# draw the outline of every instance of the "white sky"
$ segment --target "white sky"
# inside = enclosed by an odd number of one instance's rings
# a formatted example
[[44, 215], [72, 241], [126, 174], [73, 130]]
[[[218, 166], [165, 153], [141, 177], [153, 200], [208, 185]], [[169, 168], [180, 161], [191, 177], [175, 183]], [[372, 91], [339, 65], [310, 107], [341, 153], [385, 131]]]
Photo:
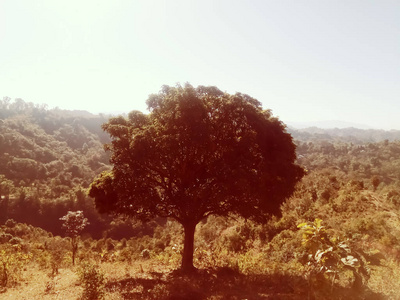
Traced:
[[128, 112], [135, 109], [146, 111], [145, 102], [149, 94], [158, 92], [162, 85], [189, 82], [193, 85], [214, 85], [224, 91], [246, 93], [260, 100], [265, 108], [269, 108], [284, 122], [331, 120], [349, 121], [386, 129], [400, 129], [400, 0], [317, 0], [313, 1], [291, 0], [180, 0], [158, 1], [140, 0], [79, 1], [37, 0], [0, 0], [0, 97], [21, 98], [28, 102], [45, 103], [52, 107], [87, 110], [93, 112]]

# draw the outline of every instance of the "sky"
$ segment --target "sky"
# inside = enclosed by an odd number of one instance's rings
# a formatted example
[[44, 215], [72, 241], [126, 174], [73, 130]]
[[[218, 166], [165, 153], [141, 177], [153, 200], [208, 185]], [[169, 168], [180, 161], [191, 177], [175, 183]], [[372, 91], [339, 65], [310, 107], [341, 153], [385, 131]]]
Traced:
[[384, 129], [400, 129], [400, 1], [396, 0], [278, 0], [111, 0], [68, 0], [0, 0], [0, 97], [21, 98], [25, 101], [66, 109], [86, 110], [93, 113], [126, 112], [133, 110], [147, 111], [145, 103], [149, 94], [160, 92], [161, 86], [188, 82], [194, 85], [211, 85], [229, 93], [241, 92], [256, 98], [285, 123], [338, 120]]

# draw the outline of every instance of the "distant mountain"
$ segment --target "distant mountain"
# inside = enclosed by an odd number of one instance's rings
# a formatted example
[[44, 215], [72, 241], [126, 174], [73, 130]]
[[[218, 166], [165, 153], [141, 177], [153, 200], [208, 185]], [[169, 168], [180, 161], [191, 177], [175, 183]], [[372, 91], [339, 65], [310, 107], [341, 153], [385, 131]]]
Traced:
[[363, 124], [341, 121], [333, 120], [329, 120], [327, 121], [305, 122], [287, 122], [286, 124], [290, 127], [292, 127], [296, 129], [302, 129], [306, 128], [315, 127], [323, 129], [333, 129], [337, 128], [341, 129], [346, 128], [369, 129], [374, 129], [373, 127]]
[[330, 128], [326, 129], [313, 126], [314, 127], [300, 128], [296, 128], [289, 126], [287, 131], [292, 135], [295, 140], [305, 141], [326, 140], [330, 141], [336, 140], [340, 140], [344, 142], [359, 144], [370, 143], [374, 143], [381, 142], [385, 140], [391, 141], [400, 140], [400, 130], [392, 130], [388, 131], [375, 129], [361, 129], [353, 127], [339, 128]]

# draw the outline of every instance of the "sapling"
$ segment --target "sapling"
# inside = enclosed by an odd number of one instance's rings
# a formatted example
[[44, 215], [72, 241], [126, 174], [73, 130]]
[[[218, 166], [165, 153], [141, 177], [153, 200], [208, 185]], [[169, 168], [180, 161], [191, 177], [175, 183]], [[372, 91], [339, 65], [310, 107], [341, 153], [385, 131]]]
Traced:
[[63, 216], [60, 220], [64, 221], [62, 226], [66, 231], [66, 235], [70, 237], [71, 244], [72, 250], [72, 260], [73, 266], [75, 263], [75, 259], [78, 248], [79, 240], [80, 235], [84, 228], [89, 224], [88, 219], [83, 216], [83, 211], [68, 211], [67, 215]]

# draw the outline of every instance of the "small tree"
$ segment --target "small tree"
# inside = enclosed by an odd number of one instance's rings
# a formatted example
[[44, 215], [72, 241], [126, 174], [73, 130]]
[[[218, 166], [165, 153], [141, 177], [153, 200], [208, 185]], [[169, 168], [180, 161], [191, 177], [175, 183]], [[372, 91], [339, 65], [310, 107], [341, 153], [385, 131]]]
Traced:
[[4, 175], [0, 175], [0, 225], [8, 219], [9, 201], [9, 197], [11, 193], [15, 190], [15, 188], [12, 181], [7, 179]]
[[188, 271], [193, 269], [194, 236], [196, 225], [202, 220], [211, 215], [227, 216], [234, 214], [264, 222], [273, 214], [280, 214], [280, 204], [293, 193], [295, 185], [304, 175], [303, 169], [295, 164], [296, 154], [291, 135], [286, 132], [285, 125], [271, 114], [271, 110], [263, 110], [259, 101], [247, 95], [238, 93], [234, 95], [227, 94], [214, 87], [199, 86], [195, 88], [188, 84], [183, 87], [179, 86], [175, 87], [164, 86], [159, 94], [151, 95], [147, 102], [150, 112], [149, 116], [135, 110], [129, 114], [128, 118], [120, 117], [110, 119], [102, 128], [112, 136], [112, 142], [105, 147], [112, 152], [111, 161], [114, 166], [112, 171], [103, 173], [92, 183], [89, 194], [95, 198], [96, 208], [101, 212], [129, 215], [145, 220], [158, 216], [175, 218], [184, 228], [184, 247], [182, 261], [182, 269]]
[[66, 231], [66, 235], [71, 238], [72, 256], [72, 263], [75, 264], [75, 259], [78, 248], [79, 241], [79, 237], [82, 231], [89, 223], [87, 218], [85, 218], [82, 211], [68, 211], [67, 215], [63, 216], [60, 220], [64, 221], [62, 226]]

